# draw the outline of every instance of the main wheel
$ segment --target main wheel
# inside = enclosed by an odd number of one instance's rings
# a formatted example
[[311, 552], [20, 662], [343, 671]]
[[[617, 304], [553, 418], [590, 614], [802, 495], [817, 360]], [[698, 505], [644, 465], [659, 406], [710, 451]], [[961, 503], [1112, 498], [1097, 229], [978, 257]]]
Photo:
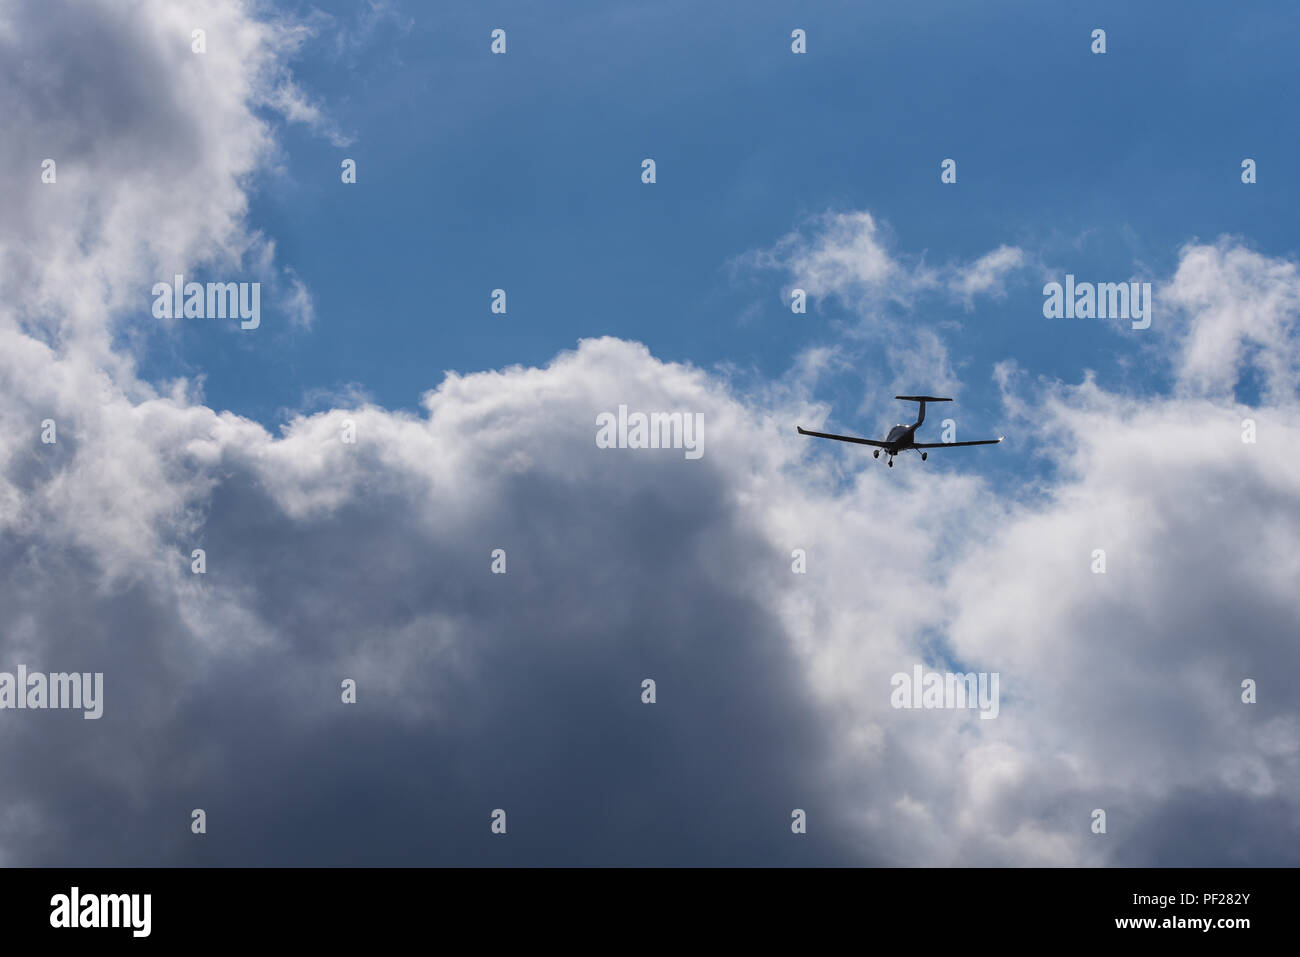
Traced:
[[928, 453], [926, 452], [922, 452], [921, 457], [923, 461], [926, 461], [928, 457]]
[[873, 457], [878, 459], [879, 455], [880, 454], [878, 449], [874, 450], [873, 451]]

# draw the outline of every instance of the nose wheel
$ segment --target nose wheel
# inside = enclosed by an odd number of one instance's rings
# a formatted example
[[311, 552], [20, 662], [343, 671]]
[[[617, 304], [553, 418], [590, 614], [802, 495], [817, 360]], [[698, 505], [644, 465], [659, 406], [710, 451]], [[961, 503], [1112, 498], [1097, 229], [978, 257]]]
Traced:
[[888, 461], [888, 465], [891, 469], [893, 466], [893, 460], [891, 456]]

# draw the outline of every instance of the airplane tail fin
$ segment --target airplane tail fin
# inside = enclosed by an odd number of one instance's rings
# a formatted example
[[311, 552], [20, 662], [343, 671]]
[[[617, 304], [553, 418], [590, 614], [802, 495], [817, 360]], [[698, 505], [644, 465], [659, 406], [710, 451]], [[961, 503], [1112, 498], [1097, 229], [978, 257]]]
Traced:
[[924, 423], [926, 414], [926, 405], [930, 402], [941, 402], [952, 401], [952, 398], [947, 398], [928, 396], [900, 396], [895, 397], [896, 399], [910, 401], [914, 401], [919, 403], [918, 414], [917, 420], [913, 425], [917, 427]]

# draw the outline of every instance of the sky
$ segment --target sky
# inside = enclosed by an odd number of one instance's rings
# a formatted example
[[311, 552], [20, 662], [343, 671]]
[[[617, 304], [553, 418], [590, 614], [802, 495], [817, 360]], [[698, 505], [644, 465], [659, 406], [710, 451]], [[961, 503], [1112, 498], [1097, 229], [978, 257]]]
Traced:
[[[103, 714], [0, 707], [0, 863], [26, 865], [1293, 865], [1300, 862], [1300, 698], [1283, 676], [1295, 668], [1300, 564], [1300, 361], [1294, 52], [1300, 16], [1292, 4], [906, 4], [320, 3], [15, 0], [0, 7], [0, 392], [0, 670], [103, 673]], [[794, 426], [875, 438], [913, 414], [896, 394], [952, 396], [929, 411], [922, 439], [1007, 437], [1001, 445], [874, 460], [863, 447], [799, 437]], [[914, 670], [999, 675], [998, 711], [896, 708], [893, 680]], [[1151, 322], [1044, 316], [1046, 283], [1150, 283]], [[154, 284], [185, 281], [260, 283], [260, 321], [158, 316]], [[699, 417], [699, 451], [601, 447], [597, 418], [620, 408]]]

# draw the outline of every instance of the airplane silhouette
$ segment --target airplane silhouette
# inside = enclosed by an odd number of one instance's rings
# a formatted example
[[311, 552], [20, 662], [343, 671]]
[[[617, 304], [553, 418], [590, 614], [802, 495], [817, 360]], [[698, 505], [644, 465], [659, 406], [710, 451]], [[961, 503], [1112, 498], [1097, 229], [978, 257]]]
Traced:
[[[1003, 441], [1004, 435], [996, 439], [940, 443], [916, 443], [914, 439], [916, 430], [925, 420], [926, 402], [947, 402], [953, 399], [928, 396], [894, 396], [899, 400], [919, 402], [918, 420], [910, 425], [899, 424], [892, 428], [884, 440], [876, 440], [810, 431], [797, 426], [798, 433], [804, 435], [874, 446], [873, 457], [878, 458], [882, 449], [886, 452], [889, 467], [893, 467], [893, 457], [903, 451], [962, 446], [997, 444]], [[924, 462], [928, 457], [928, 452], [921, 450], [921, 458]]]

